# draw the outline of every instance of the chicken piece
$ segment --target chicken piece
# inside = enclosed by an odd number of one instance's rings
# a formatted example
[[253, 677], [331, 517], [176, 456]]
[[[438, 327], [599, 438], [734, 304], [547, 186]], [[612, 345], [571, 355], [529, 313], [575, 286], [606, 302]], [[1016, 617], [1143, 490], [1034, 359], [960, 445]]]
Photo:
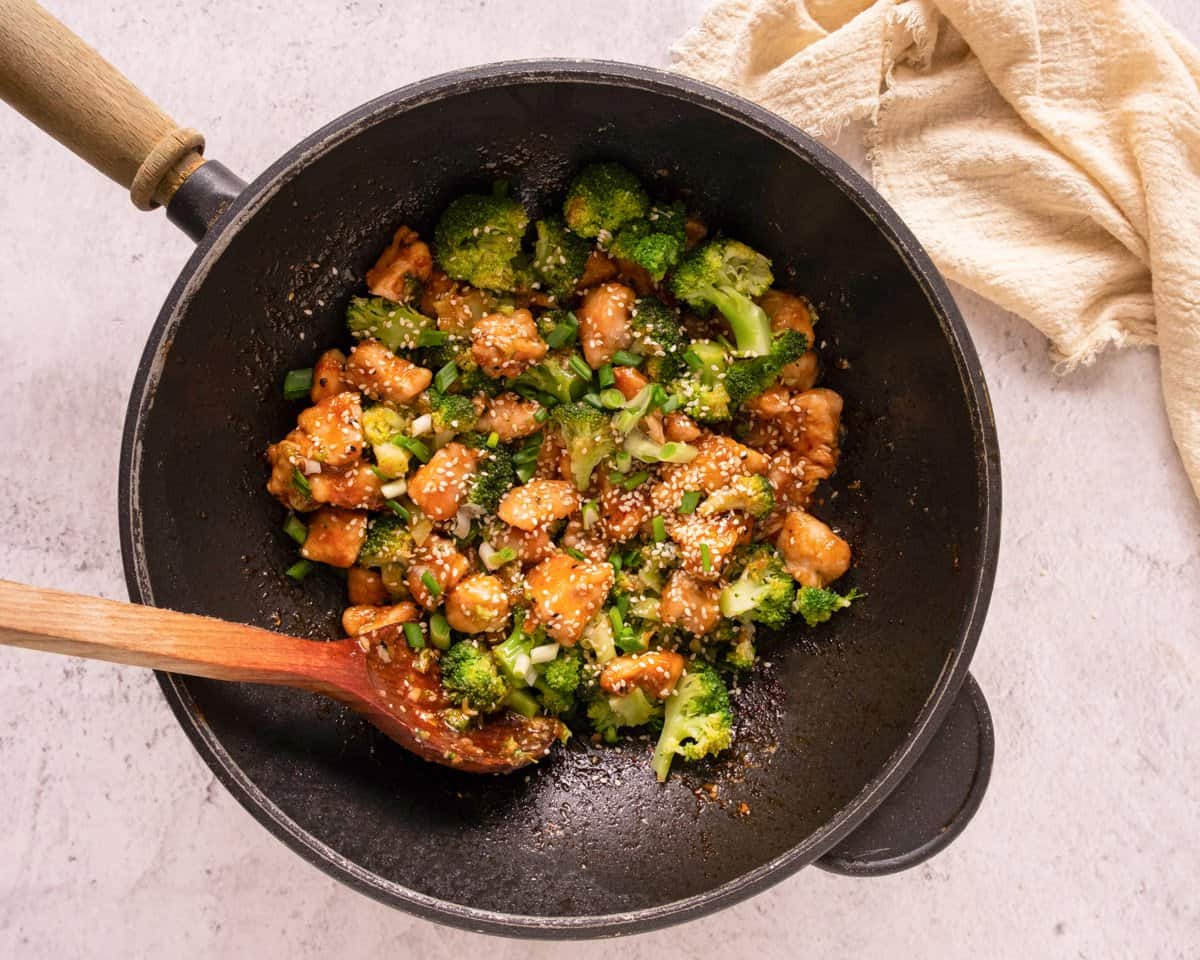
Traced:
[[437, 451], [430, 460], [415, 472], [408, 484], [408, 496], [424, 514], [433, 520], [443, 522], [453, 519], [465, 499], [470, 481], [477, 471], [480, 456], [480, 452], [457, 442], [451, 442]]
[[697, 636], [708, 634], [717, 627], [721, 619], [719, 604], [720, 588], [718, 584], [699, 580], [680, 568], [670, 574], [662, 592], [660, 604], [660, 615], [663, 625], [678, 626]]
[[669, 536], [680, 546], [680, 557], [682, 568], [698, 580], [714, 582], [720, 579], [736, 547], [748, 537], [751, 525], [741, 513], [726, 513], [705, 517], [690, 515], [668, 525]]
[[355, 563], [366, 536], [367, 516], [364, 512], [334, 507], [322, 507], [313, 514], [308, 522], [308, 534], [299, 551], [304, 558], [336, 567], [349, 568]]
[[664, 418], [664, 436], [667, 441], [676, 442], [692, 443], [700, 438], [702, 434], [701, 429], [691, 417], [684, 413], [676, 411], [669, 414]]
[[518, 376], [528, 367], [541, 361], [549, 349], [541, 338], [531, 313], [525, 309], [518, 309], [509, 314], [492, 313], [481, 318], [471, 331], [472, 356], [486, 374], [494, 378]]
[[618, 270], [617, 265], [603, 253], [597, 250], [593, 250], [586, 261], [584, 271], [577, 285], [579, 290], [586, 290], [597, 285], [611, 280], [616, 277]]
[[459, 284], [435, 266], [432, 276], [423, 289], [420, 306], [422, 313], [436, 317], [439, 330], [458, 336], [468, 336], [473, 324], [495, 306], [495, 299], [484, 291]]
[[648, 296], [654, 293], [656, 286], [654, 279], [646, 268], [633, 261], [616, 258], [617, 272], [617, 280], [633, 288], [640, 297]]
[[710, 493], [726, 485], [736, 477], [751, 474], [766, 474], [770, 464], [769, 459], [761, 453], [723, 435], [706, 434], [697, 442], [698, 454], [690, 463], [665, 465], [661, 470], [660, 481], [651, 488], [651, 501], [654, 511], [665, 518], [669, 526], [676, 516], [681, 498], [686, 491]]
[[430, 385], [433, 377], [432, 372], [394, 354], [378, 340], [368, 339], [359, 342], [352, 351], [346, 365], [346, 377], [356, 388], [375, 400], [385, 401], [401, 405], [409, 403]]
[[375, 510], [383, 507], [385, 500], [381, 490], [383, 482], [369, 466], [361, 460], [343, 470], [325, 469], [306, 478], [315, 501], [337, 507], [365, 510]]
[[474, 634], [503, 630], [508, 622], [510, 603], [505, 586], [498, 577], [476, 572], [463, 580], [450, 591], [446, 604], [446, 618], [452, 628], [463, 633]]
[[519, 529], [529, 531], [575, 513], [580, 508], [580, 498], [572, 482], [563, 480], [531, 479], [528, 483], [511, 489], [499, 503], [497, 514], [504, 522]]
[[815, 311], [810, 301], [803, 296], [772, 289], [762, 295], [758, 300], [758, 304], [767, 314], [771, 321], [771, 330], [777, 333], [786, 330], [793, 330], [805, 335], [810, 349], [814, 343], [814, 329]]
[[501, 522], [496, 522], [489, 531], [487, 538], [492, 547], [498, 551], [506, 549], [513, 550], [521, 565], [530, 565], [540, 562], [554, 553], [556, 548], [551, 539], [548, 527], [539, 526], [530, 531], [522, 530]]
[[356, 605], [345, 608], [342, 615], [342, 625], [347, 635], [354, 637], [391, 624], [397, 624], [418, 621], [419, 611], [413, 603], [403, 602], [393, 605]]
[[624, 366], [615, 366], [613, 370], [615, 388], [620, 391], [626, 400], [632, 400], [645, 387], [649, 385], [649, 381], [636, 367]]
[[749, 442], [757, 447], [774, 452], [786, 448], [832, 473], [836, 468], [839, 452], [840, 419], [843, 403], [841, 396], [834, 391], [824, 388], [795, 392], [779, 386], [771, 388], [749, 401], [745, 408], [751, 415]]
[[347, 571], [347, 589], [349, 601], [353, 605], [377, 606], [386, 604], [390, 596], [380, 573], [375, 570], [354, 566]]
[[299, 427], [309, 439], [309, 457], [325, 465], [336, 468], [346, 466], [360, 459], [363, 451], [362, 409], [360, 394], [353, 392], [342, 392], [328, 397], [301, 412], [297, 419]]
[[542, 407], [537, 401], [525, 399], [513, 392], [506, 392], [488, 400], [477, 424], [478, 432], [485, 434], [496, 433], [503, 443], [529, 436], [541, 429], [542, 425], [536, 418]]
[[312, 493], [308, 478], [305, 474], [307, 438], [302, 431], [295, 430], [279, 443], [270, 445], [267, 450], [267, 457], [271, 467], [271, 473], [267, 483], [267, 491], [286, 507], [298, 512], [315, 510], [318, 504]]
[[[452, 540], [432, 534], [416, 553], [406, 573], [406, 582], [413, 599], [427, 610], [434, 610], [440, 606], [448, 593], [466, 576], [470, 569], [470, 560], [458, 551]], [[426, 581], [426, 573], [433, 580], [437, 590], [431, 590]]]
[[570, 458], [557, 432], [545, 433], [543, 442], [539, 450], [534, 479], [558, 479], [571, 480]]
[[792, 508], [806, 508], [820, 482], [829, 477], [833, 472], [821, 463], [810, 461], [794, 451], [783, 449], [772, 458], [768, 477], [775, 493], [776, 509], [771, 521], [766, 526], [776, 529], [781, 525], [783, 516]]
[[615, 352], [630, 347], [633, 337], [630, 317], [636, 298], [635, 290], [618, 283], [606, 283], [588, 291], [575, 312], [579, 323], [579, 337], [585, 359], [594, 370], [609, 362]]
[[608, 693], [617, 697], [629, 692], [634, 688], [641, 688], [648, 696], [658, 699], [665, 699], [673, 692], [682, 674], [685, 664], [684, 657], [678, 653], [665, 651], [648, 651], [642, 653], [618, 656], [606, 663], [599, 677], [599, 686]]
[[785, 366], [780, 373], [779, 382], [783, 385], [799, 390], [808, 390], [814, 387], [820, 376], [820, 363], [818, 355], [815, 350], [809, 350], [794, 362]]
[[327, 398], [352, 389], [351, 385], [345, 380], [345, 372], [346, 356], [340, 349], [329, 349], [321, 355], [314, 367], [313, 374], [313, 384], [310, 391], [310, 401], [316, 404]]
[[538, 623], [544, 626], [548, 635], [555, 641], [568, 646], [574, 645], [579, 639], [586, 625], [601, 608], [614, 582], [615, 574], [611, 563], [578, 560], [560, 551], [529, 571], [526, 578], [527, 592], [533, 604], [533, 612]]
[[777, 544], [789, 572], [802, 586], [823, 587], [842, 576], [849, 567], [851, 560], [850, 545], [820, 520], [801, 510], [795, 510], [787, 514], [777, 540]]
[[401, 226], [395, 233], [391, 242], [381, 255], [376, 263], [366, 274], [366, 280], [370, 294], [402, 302], [409, 300], [414, 290], [414, 281], [422, 283], [430, 279], [433, 268], [433, 257], [427, 244], [419, 240], [417, 233], [406, 226]]
[[594, 524], [590, 530], [584, 528], [580, 517], [576, 516], [570, 519], [561, 536], [561, 546], [566, 549], [575, 550], [589, 560], [597, 562], [607, 562], [611, 552], [612, 543], [605, 536], [603, 525], [599, 523]]
[[606, 537], [612, 543], [622, 543], [636, 536], [644, 525], [650, 522], [654, 514], [649, 495], [650, 483], [644, 483], [632, 490], [626, 491], [619, 485], [610, 482], [606, 474], [601, 476], [599, 500], [601, 526]]

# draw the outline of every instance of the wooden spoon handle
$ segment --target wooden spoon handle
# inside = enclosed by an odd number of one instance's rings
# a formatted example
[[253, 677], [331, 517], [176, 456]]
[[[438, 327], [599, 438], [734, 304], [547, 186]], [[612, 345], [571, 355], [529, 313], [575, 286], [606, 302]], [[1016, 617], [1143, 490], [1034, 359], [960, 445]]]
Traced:
[[337, 696], [352, 687], [355, 674], [350, 641], [326, 642], [303, 640], [240, 624], [150, 607], [93, 598], [0, 580], [0, 644], [108, 661], [210, 678], [297, 686]]
[[135, 206], [147, 210], [166, 203], [188, 176], [202, 164], [203, 138], [197, 131], [180, 127], [101, 56], [33, 0], [1, 0], [0, 5], [0, 97], [87, 162], [129, 190]]

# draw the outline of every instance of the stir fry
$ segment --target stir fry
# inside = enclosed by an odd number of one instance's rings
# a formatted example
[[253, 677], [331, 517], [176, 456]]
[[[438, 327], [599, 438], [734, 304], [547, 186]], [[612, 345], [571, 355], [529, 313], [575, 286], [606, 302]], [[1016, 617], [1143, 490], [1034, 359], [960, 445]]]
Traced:
[[800, 295], [775, 289], [770, 260], [744, 243], [709, 231], [682, 203], [652, 199], [636, 176], [615, 163], [596, 163], [578, 172], [558, 214], [534, 222], [505, 186], [455, 199], [440, 216], [430, 244], [403, 225], [366, 276], [367, 295], [352, 296], [345, 316], [353, 348], [323, 352], [312, 369], [290, 371], [283, 387], [288, 398], [310, 400], [290, 434], [269, 448], [269, 491], [289, 510], [284, 530], [300, 544], [301, 558], [287, 573], [299, 581], [318, 564], [344, 572], [349, 604], [341, 619], [346, 633], [370, 648], [370, 631], [396, 623], [450, 696], [444, 723], [462, 732], [503, 711], [559, 717], [571, 730], [610, 745], [636, 732], [656, 738], [651, 767], [665, 781], [674, 759], [695, 760], [727, 750], [733, 733], [729, 678], [756, 665], [755, 631], [801, 621], [812, 628], [851, 604], [857, 594], [830, 589], [851, 565], [850, 545], [805, 508], [838, 464], [842, 397], [818, 383], [814, 306]]

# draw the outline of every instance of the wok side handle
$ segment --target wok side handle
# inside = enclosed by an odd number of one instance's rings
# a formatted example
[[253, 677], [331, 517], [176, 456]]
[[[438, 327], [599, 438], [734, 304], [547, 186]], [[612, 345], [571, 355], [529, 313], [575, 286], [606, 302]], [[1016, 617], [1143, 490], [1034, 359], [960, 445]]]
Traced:
[[854, 877], [881, 876], [917, 866], [942, 850], [962, 832], [978, 810], [988, 784], [994, 752], [994, 732], [988, 706], [976, 681], [968, 674], [944, 722], [912, 769], [876, 810], [846, 838], [816, 862], [819, 867], [831, 872]]
[[100, 55], [33, 0], [5, 0], [0, 5], [0, 96], [19, 112], [112, 180], [129, 189], [134, 206], [146, 211], [167, 204], [184, 182], [203, 165], [204, 136], [192, 129], [181, 127]]

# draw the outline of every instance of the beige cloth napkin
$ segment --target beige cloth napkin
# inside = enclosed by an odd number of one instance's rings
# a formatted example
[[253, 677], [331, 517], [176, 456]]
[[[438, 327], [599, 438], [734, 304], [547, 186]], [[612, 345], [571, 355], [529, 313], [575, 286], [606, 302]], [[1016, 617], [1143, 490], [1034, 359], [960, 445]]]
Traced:
[[874, 182], [920, 239], [945, 275], [1028, 320], [1049, 338], [1058, 368], [1065, 373], [1112, 345], [1158, 345], [1163, 389], [1174, 437], [1198, 497], [1200, 482], [1200, 55], [1141, 0], [719, 0], [673, 50], [676, 69], [755, 100], [811, 133], [830, 137], [851, 121], [864, 121]]

